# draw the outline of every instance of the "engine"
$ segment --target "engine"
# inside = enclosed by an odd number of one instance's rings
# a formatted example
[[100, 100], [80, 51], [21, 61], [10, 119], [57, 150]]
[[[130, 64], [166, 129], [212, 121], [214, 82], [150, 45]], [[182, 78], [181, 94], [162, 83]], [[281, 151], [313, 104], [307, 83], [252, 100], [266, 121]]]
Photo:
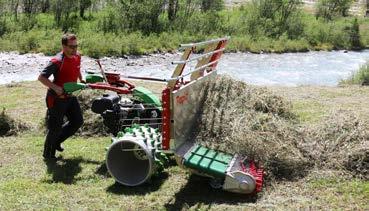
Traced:
[[122, 98], [117, 95], [109, 94], [104, 94], [104, 95], [93, 100], [91, 110], [95, 113], [100, 114], [103, 118], [103, 122], [105, 126], [109, 129], [109, 132], [116, 136], [118, 132], [123, 130], [127, 127], [130, 127], [134, 124], [147, 124], [151, 127], [160, 129], [161, 123], [161, 108], [157, 108], [156, 106], [150, 104], [146, 104], [137, 99], [126, 98]]

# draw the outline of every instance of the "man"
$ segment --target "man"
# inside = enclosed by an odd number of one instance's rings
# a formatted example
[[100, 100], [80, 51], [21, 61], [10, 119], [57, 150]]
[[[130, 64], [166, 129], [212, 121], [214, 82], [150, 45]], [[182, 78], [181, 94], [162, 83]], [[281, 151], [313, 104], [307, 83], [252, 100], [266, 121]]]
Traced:
[[[73, 34], [65, 34], [62, 38], [62, 52], [58, 53], [48, 64], [45, 69], [41, 72], [38, 78], [39, 81], [48, 88], [46, 97], [47, 113], [47, 126], [48, 130], [45, 141], [43, 156], [46, 159], [56, 159], [56, 150], [61, 151], [65, 150], [61, 147], [61, 143], [74, 134], [83, 124], [83, 119], [81, 109], [76, 97], [68, 94], [64, 93], [63, 87], [64, 83], [71, 82], [77, 82], [77, 79], [84, 83], [80, 70], [81, 57], [77, 50], [78, 45], [77, 42], [77, 37]], [[69, 121], [63, 124], [65, 115]], [[53, 75], [53, 81], [49, 80], [50, 75]]]

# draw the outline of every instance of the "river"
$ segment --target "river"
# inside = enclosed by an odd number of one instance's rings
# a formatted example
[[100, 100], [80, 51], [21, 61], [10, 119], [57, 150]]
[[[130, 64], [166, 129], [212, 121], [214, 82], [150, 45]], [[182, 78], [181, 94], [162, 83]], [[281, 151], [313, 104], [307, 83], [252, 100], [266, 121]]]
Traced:
[[[359, 52], [347, 51], [333, 51], [329, 52], [323, 51], [318, 52], [296, 53], [272, 54], [230, 53], [225, 54], [222, 58], [217, 69], [220, 74], [228, 74], [235, 78], [246, 82], [250, 84], [261, 85], [271, 85], [290, 86], [309, 85], [336, 86], [340, 80], [347, 78], [369, 59], [369, 50], [365, 50]], [[102, 58], [101, 63], [106, 71], [116, 71], [126, 75], [158, 77], [159, 78], [169, 78], [175, 67], [171, 62], [180, 58], [180, 54], [177, 53], [173, 54], [159, 54], [137, 57], [113, 58]], [[45, 56], [41, 54], [25, 54], [21, 55], [15, 52], [2, 52], [0, 55], [0, 84], [22, 81], [36, 80], [40, 70], [47, 64], [51, 57]], [[83, 57], [81, 67], [83, 71], [99, 71], [98, 67], [94, 59], [87, 57]], [[192, 65], [184, 71], [191, 71]]]

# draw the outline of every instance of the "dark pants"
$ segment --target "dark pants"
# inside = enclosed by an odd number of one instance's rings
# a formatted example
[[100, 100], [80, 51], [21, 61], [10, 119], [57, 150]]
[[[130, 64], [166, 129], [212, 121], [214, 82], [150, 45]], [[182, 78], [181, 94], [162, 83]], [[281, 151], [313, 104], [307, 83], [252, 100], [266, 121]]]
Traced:
[[[47, 108], [48, 106], [47, 115], [47, 126], [48, 130], [44, 146], [44, 151], [43, 156], [46, 158], [55, 157], [56, 148], [69, 137], [73, 135], [83, 124], [83, 118], [81, 109], [77, 99], [75, 96], [64, 98], [56, 98], [49, 95], [47, 97]], [[64, 116], [67, 116], [68, 121], [64, 123]]]

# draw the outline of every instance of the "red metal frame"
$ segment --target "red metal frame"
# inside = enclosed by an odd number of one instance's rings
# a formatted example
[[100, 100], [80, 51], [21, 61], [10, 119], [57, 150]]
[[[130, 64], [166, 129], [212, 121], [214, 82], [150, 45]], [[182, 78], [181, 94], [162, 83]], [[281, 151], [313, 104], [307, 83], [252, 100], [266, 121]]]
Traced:
[[112, 91], [116, 92], [118, 94], [131, 94], [133, 90], [135, 87], [133, 84], [125, 80], [122, 80], [119, 73], [105, 73], [105, 74], [107, 81], [108, 82], [99, 82], [91, 84], [88, 84], [89, 87], [93, 89], [109, 90]]
[[[214, 53], [211, 58], [209, 62], [210, 63], [217, 60], [222, 56], [223, 52], [222, 50], [222, 52]], [[217, 47], [216, 47], [215, 51], [223, 48], [226, 46], [228, 40], [224, 40], [219, 42]], [[211, 67], [211, 71], [214, 70], [218, 63], [217, 61], [215, 64], [214, 62], [214, 64], [209, 67]], [[208, 72], [210, 72], [209, 70]]]
[[168, 87], [164, 89], [162, 93], [162, 128], [162, 149], [167, 150], [169, 150], [170, 146], [170, 128], [171, 118], [170, 103], [170, 99], [171, 91]]
[[135, 86], [131, 83], [125, 80], [123, 80], [120, 78], [120, 74], [118, 73], [105, 73], [106, 77], [108, 81], [107, 81], [108, 83], [113, 85], [122, 86], [122, 87], [126, 85], [128, 86], [128, 90], [131, 90], [135, 88]]
[[97, 89], [108, 90], [116, 92], [118, 94], [131, 94], [132, 92], [132, 90], [130, 90], [124, 87], [120, 87], [114, 86], [111, 84], [100, 82], [92, 84], [88, 84], [89, 87], [93, 89]]
[[264, 173], [263, 168], [257, 166], [254, 161], [250, 160], [249, 159], [248, 163], [249, 168], [246, 168], [245, 164], [242, 161], [240, 164], [241, 167], [243, 172], [251, 174], [255, 179], [256, 183], [256, 185], [254, 193], [256, 193], [261, 192], [262, 188], [263, 180]]

